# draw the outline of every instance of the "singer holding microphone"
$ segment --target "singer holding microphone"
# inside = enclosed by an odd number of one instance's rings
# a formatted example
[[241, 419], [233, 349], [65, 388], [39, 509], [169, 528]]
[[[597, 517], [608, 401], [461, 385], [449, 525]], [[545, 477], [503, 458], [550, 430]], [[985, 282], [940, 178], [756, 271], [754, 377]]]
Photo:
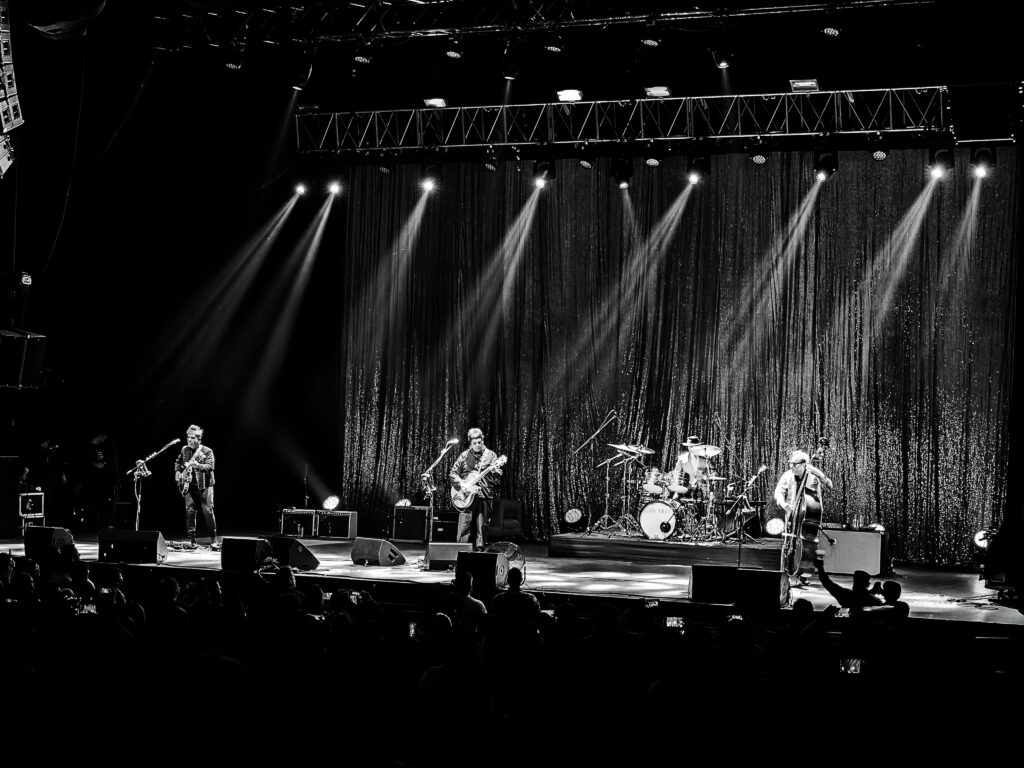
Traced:
[[211, 549], [218, 550], [220, 546], [217, 537], [217, 529], [214, 511], [215, 458], [213, 450], [208, 446], [200, 444], [204, 433], [202, 428], [196, 425], [190, 425], [186, 432], [187, 444], [183, 446], [175, 461], [175, 479], [185, 500], [186, 518], [186, 525], [190, 546], [196, 547], [196, 538], [197, 508], [201, 508], [211, 537]]

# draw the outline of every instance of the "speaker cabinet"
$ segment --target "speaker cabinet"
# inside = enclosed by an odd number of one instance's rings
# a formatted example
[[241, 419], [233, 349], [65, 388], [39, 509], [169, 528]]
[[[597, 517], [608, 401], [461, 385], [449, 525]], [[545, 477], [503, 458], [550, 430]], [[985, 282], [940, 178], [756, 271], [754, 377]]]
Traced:
[[160, 531], [127, 531], [104, 529], [99, 533], [99, 546], [98, 561], [103, 562], [128, 563], [148, 563], [161, 564], [167, 559], [168, 551], [166, 542]]
[[250, 537], [223, 537], [221, 544], [221, 569], [227, 571], [254, 571], [268, 559], [274, 557], [274, 549], [266, 538]]
[[786, 573], [780, 570], [766, 570], [719, 565], [693, 565], [689, 591], [689, 599], [701, 602], [725, 604], [735, 604], [744, 609], [757, 610], [774, 610], [789, 604], [789, 579]]
[[[862, 570], [873, 576], [879, 576], [885, 568], [884, 545], [884, 534], [870, 531], [855, 531], [823, 529], [819, 533], [819, 541], [818, 548], [824, 552], [825, 569], [830, 574], [852, 574], [857, 570]], [[835, 544], [830, 543], [826, 535], [834, 540]]]
[[509, 566], [508, 559], [503, 553], [480, 551], [482, 552], [463, 551], [458, 553], [456, 565], [456, 575], [465, 570], [473, 573], [473, 593], [477, 598], [487, 602], [491, 596], [507, 585]]
[[715, 603], [734, 603], [736, 598], [738, 577], [738, 568], [734, 566], [693, 564], [691, 568], [691, 576], [689, 586], [689, 599], [700, 602]]
[[390, 540], [398, 541], [427, 542], [427, 520], [429, 516], [429, 507], [421, 506], [395, 506], [393, 510]]
[[457, 542], [458, 523], [457, 519], [442, 519], [435, 515], [431, 528], [431, 542]]
[[43, 526], [28, 526], [24, 532], [24, 543], [25, 555], [40, 564], [50, 563], [57, 554], [62, 546], [75, 544], [73, 537], [69, 529]]
[[359, 537], [354, 540], [351, 555], [353, 563], [360, 565], [390, 566], [403, 564], [407, 561], [401, 551], [390, 542], [384, 539]]
[[302, 542], [289, 536], [273, 536], [270, 541], [274, 556], [279, 565], [288, 565], [299, 570], [313, 570], [320, 566], [320, 561]]
[[431, 542], [428, 546], [425, 562], [428, 570], [447, 570], [457, 564], [459, 553], [472, 552], [473, 544], [469, 543], [441, 542]]

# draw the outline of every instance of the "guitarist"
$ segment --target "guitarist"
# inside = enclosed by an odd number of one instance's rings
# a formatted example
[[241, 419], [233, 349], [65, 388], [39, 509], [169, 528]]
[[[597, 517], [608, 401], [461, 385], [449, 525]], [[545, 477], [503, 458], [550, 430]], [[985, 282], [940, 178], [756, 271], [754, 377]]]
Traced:
[[798, 507], [797, 492], [806, 475], [804, 487], [805, 510], [813, 510], [817, 512], [819, 521], [822, 517], [823, 507], [821, 499], [821, 486], [832, 489], [833, 483], [821, 470], [811, 464], [809, 454], [801, 450], [792, 452], [789, 461], [790, 469], [782, 474], [774, 492], [774, 500], [785, 512], [786, 530], [798, 536], [802, 533], [797, 530], [792, 530], [793, 516]]
[[[495, 467], [479, 482], [479, 491], [468, 508], [460, 510], [457, 531], [457, 542], [468, 542], [472, 539], [476, 551], [484, 548], [484, 531], [502, 471], [502, 467]], [[483, 431], [478, 428], [473, 428], [468, 431], [467, 436], [470, 442], [470, 448], [459, 455], [452, 467], [449, 474], [453, 489], [459, 490], [473, 487], [472, 482], [463, 482], [472, 474], [486, 470], [497, 461], [497, 453], [485, 446]]]
[[186, 523], [190, 546], [195, 547], [197, 507], [201, 507], [207, 527], [211, 535], [211, 549], [220, 549], [217, 539], [214, 505], [215, 464], [214, 453], [210, 447], [201, 444], [203, 429], [195, 424], [187, 428], [187, 443], [182, 449], [175, 461], [175, 476], [179, 489], [185, 498]]

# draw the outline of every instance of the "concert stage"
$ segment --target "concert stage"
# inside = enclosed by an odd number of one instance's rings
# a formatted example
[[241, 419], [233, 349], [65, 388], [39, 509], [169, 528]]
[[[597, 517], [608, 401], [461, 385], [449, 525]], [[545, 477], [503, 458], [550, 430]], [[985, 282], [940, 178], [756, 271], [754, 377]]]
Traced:
[[[546, 609], [571, 600], [584, 608], [598, 601], [618, 602], [643, 598], [659, 600], [669, 612], [684, 614], [691, 609], [731, 610], [731, 606], [689, 598], [694, 566], [736, 566], [738, 561], [744, 569], [777, 570], [780, 540], [765, 539], [755, 543], [744, 543], [740, 553], [735, 543], [662, 541], [599, 533], [590, 535], [562, 534], [551, 537], [547, 543], [525, 543], [517, 545], [525, 561], [525, 589], [534, 592]], [[317, 560], [316, 568], [298, 571], [298, 581], [318, 580], [326, 591], [347, 588], [370, 591], [380, 603], [410, 606], [429, 601], [430, 596], [451, 585], [453, 572], [424, 569], [425, 543], [393, 541], [405, 559], [404, 564], [384, 566], [358, 565], [352, 561], [353, 541], [333, 539], [300, 539]], [[911, 621], [935, 620], [978, 624], [981, 634], [1024, 631], [1024, 616], [1019, 610], [1001, 603], [993, 589], [987, 589], [977, 573], [946, 571], [896, 563], [893, 573], [880, 578], [896, 579], [903, 586], [902, 599], [909, 604]], [[125, 564], [125, 570], [144, 569], [151, 575], [172, 575], [182, 580], [222, 573], [229, 578], [232, 574], [222, 568], [221, 553], [201, 544], [196, 550], [181, 549], [171, 540], [164, 563]], [[806, 585], [795, 585], [790, 592], [790, 599], [805, 598], [819, 611], [835, 603], [815, 577]], [[75, 543], [84, 561], [99, 562], [99, 547], [97, 534], [75, 534]], [[25, 553], [22, 539], [0, 539], [0, 547], [19, 557]], [[234, 532], [224, 538], [269, 538], [278, 535], [271, 532]], [[836, 575], [836, 582], [850, 584], [850, 576]]]

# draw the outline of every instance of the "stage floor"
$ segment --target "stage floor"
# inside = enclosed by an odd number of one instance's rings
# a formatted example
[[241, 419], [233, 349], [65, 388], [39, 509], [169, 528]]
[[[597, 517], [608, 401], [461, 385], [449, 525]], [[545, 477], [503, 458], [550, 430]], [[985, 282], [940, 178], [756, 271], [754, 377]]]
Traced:
[[[518, 544], [525, 557], [525, 588], [554, 603], [577, 596], [592, 598], [654, 598], [667, 603], [693, 604], [688, 597], [693, 562], [704, 562], [711, 556], [715, 562], [736, 564], [736, 545], [708, 544], [690, 548], [677, 547], [679, 563], [643, 559], [551, 555], [566, 545], [555, 541], [549, 543]], [[1024, 613], [997, 601], [996, 590], [987, 589], [977, 573], [945, 571], [898, 564], [889, 577], [902, 583], [902, 597], [910, 606], [910, 618], [1024, 627]], [[374, 585], [444, 585], [452, 582], [452, 572], [424, 569], [425, 543], [394, 541], [407, 563], [390, 566], [363, 566], [351, 562], [352, 540], [300, 539], [319, 561], [318, 568], [299, 572], [299, 578], [335, 579], [364, 583], [356, 588], [372, 589]], [[165, 563], [145, 566], [156, 569], [221, 571], [220, 553], [203, 544], [209, 540], [200, 536], [199, 549], [178, 549], [171, 540]], [[790, 599], [807, 598], [818, 611], [835, 602], [815, 578], [808, 585], [793, 587]], [[98, 561], [99, 550], [97, 534], [75, 534], [75, 543], [83, 560]], [[763, 544], [743, 546], [743, 567], [760, 567], [747, 558], [772, 547]], [[25, 553], [22, 539], [0, 539], [0, 547], [19, 557]], [[271, 537], [277, 532], [236, 532], [225, 536]], [[668, 543], [640, 541], [639, 546], [654, 544], [674, 555]], [[850, 576], [835, 576], [837, 583], [850, 584]], [[584, 541], [586, 547], [601, 547], [602, 541]]]

